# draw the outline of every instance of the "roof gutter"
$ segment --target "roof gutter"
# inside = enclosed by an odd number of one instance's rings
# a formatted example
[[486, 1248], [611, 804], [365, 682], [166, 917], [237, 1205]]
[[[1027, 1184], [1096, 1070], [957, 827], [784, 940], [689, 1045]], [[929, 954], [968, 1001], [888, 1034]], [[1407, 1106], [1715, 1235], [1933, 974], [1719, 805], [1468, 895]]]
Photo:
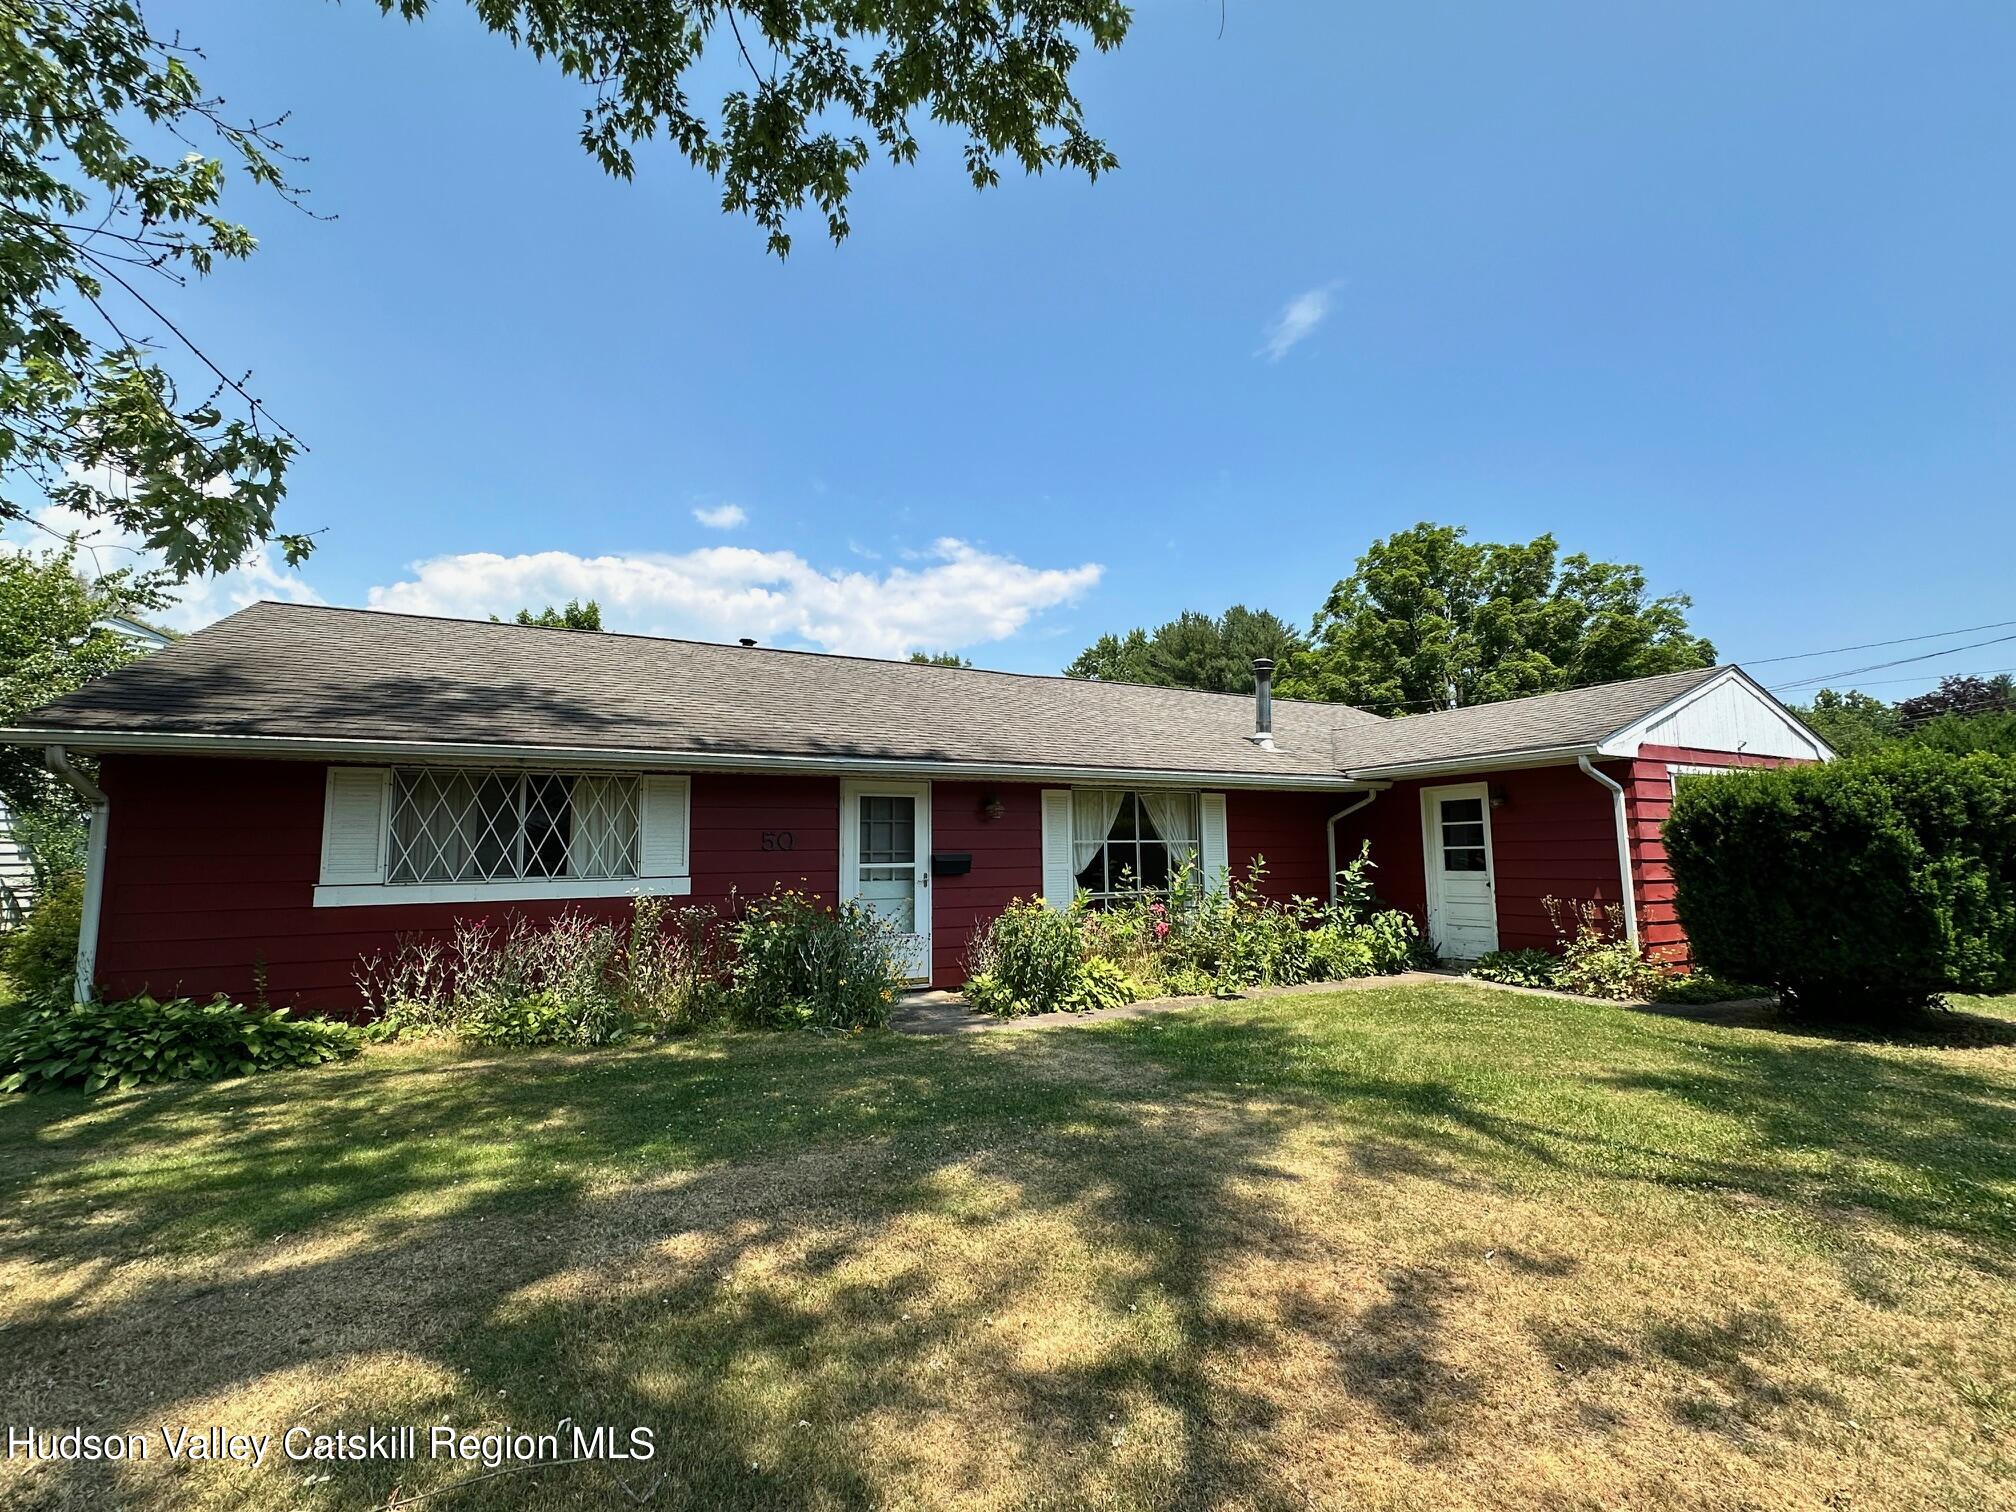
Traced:
[[1510, 769], [1537, 765], [1566, 764], [1600, 752], [1596, 744], [1584, 742], [1572, 745], [1543, 747], [1523, 750], [1481, 754], [1470, 757], [1452, 757], [1412, 762], [1349, 767], [1349, 776], [1364, 781], [1390, 781], [1408, 778], [1457, 774], [1483, 770]]
[[50, 771], [74, 790], [90, 809], [85, 880], [75, 960], [74, 995], [75, 1002], [90, 1002], [95, 995], [95, 956], [102, 912], [109, 813], [109, 800], [95, 782], [73, 766], [64, 745], [45, 746], [43, 758]]
[[1622, 900], [1627, 938], [1634, 952], [1641, 950], [1629, 834], [1625, 789], [1613, 779], [1596, 768], [1588, 755], [1583, 755], [1576, 763], [1584, 773], [1608, 789], [1612, 795], [1614, 824], [1620, 873]]
[[1345, 791], [1366, 786], [1343, 772], [1310, 774], [1149, 769], [1025, 763], [940, 761], [927, 759], [669, 751], [626, 747], [585, 747], [366, 739], [327, 740], [310, 737], [218, 735], [175, 732], [98, 732], [0, 727], [0, 743], [45, 745], [55, 741], [81, 751], [149, 753], [385, 762], [479, 761], [487, 763], [649, 768], [689, 771], [780, 772], [849, 775], [853, 774], [1189, 787]]

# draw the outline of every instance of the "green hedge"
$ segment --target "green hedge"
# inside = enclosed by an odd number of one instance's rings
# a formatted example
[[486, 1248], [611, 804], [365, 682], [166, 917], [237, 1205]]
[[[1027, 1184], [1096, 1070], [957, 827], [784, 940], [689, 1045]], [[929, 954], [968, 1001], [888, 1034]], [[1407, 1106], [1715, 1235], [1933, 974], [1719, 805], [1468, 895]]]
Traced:
[[1993, 993], [2016, 990], [2016, 760], [1902, 748], [1825, 765], [1748, 771], [1682, 784], [1664, 831], [1676, 885], [1677, 909], [1698, 963], [1723, 979], [1771, 984], [1791, 1008], [1811, 1013], [1878, 1014], [1919, 1008], [1948, 992]]

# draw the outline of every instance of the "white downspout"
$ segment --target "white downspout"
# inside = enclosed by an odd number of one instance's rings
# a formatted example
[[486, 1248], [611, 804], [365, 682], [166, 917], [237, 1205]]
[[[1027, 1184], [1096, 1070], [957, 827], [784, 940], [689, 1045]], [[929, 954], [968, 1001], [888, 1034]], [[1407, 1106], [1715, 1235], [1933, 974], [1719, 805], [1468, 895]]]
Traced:
[[1329, 888], [1329, 900], [1334, 904], [1337, 898], [1338, 853], [1336, 827], [1339, 821], [1363, 809], [1377, 797], [1382, 789], [1373, 789], [1365, 792], [1357, 800], [1330, 817], [1326, 823]]
[[1624, 787], [1592, 765], [1589, 755], [1578, 756], [1578, 766], [1587, 775], [1610, 790], [1613, 796], [1613, 810], [1627, 939], [1635, 952], [1640, 949], [1626, 797]]
[[95, 996], [95, 958], [102, 908], [110, 801], [95, 782], [71, 764], [64, 747], [55, 744], [44, 749], [45, 764], [83, 799], [90, 809], [85, 881], [75, 966], [74, 1001], [88, 1002]]

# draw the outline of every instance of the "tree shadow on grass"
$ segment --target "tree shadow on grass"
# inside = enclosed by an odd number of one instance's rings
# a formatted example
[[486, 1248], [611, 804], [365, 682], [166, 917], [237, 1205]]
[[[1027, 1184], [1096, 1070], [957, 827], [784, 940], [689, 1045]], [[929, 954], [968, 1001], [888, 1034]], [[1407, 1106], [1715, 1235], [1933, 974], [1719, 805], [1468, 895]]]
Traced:
[[[666, 1455], [652, 1465], [542, 1472], [541, 1504], [602, 1505], [662, 1474], [652, 1506], [860, 1506], [956, 1474], [1021, 1473], [1062, 1506], [1114, 1499], [1207, 1506], [1236, 1492], [1258, 1507], [1306, 1504], [1240, 1437], [1272, 1419], [1273, 1404], [1212, 1377], [1213, 1354], [1264, 1343], [1213, 1304], [1212, 1283], [1242, 1253], [1293, 1243], [1251, 1187], [1300, 1115], [1159, 1086], [1154, 1075], [1098, 1075], [1082, 1051], [1034, 1038], [1010, 1049], [954, 1044], [937, 1054], [889, 1041], [778, 1050], [752, 1040], [720, 1059], [658, 1054], [500, 1058], [472, 1077], [451, 1064], [385, 1062], [315, 1076], [149, 1094], [106, 1115], [118, 1138], [83, 1161], [43, 1158], [14, 1191], [34, 1217], [0, 1226], [0, 1260], [82, 1276], [12, 1305], [0, 1344], [23, 1368], [0, 1393], [10, 1420], [149, 1425], [220, 1398], [256, 1406], [258, 1383], [389, 1357], [418, 1357], [420, 1387], [390, 1417], [546, 1429], [560, 1419], [656, 1426]], [[255, 1504], [362, 1505], [438, 1480], [424, 1467], [340, 1464], [321, 1489], [284, 1477], [232, 1493]], [[939, 1218], [974, 1235], [956, 1287], [923, 1265], [904, 1235]], [[29, 1505], [63, 1505], [107, 1492], [103, 1468], [45, 1465], [28, 1488]], [[1083, 1275], [1031, 1271], [1024, 1225], [1091, 1256]], [[488, 1121], [516, 1131], [523, 1153], [438, 1149]], [[526, 1479], [458, 1490], [456, 1506], [524, 1506]], [[1055, 1324], [1058, 1284], [1085, 1333], [1032, 1343], [1021, 1331]], [[324, 1431], [386, 1420], [383, 1401], [322, 1414]], [[152, 1141], [161, 1167], [143, 1180], [111, 1152]], [[153, 1479], [123, 1483], [130, 1498], [186, 1505], [180, 1490]], [[150, 1250], [220, 1264], [110, 1271]], [[55, 1146], [76, 1117], [108, 1135], [94, 1116], [49, 1102]], [[984, 1252], [996, 1234], [1020, 1263], [994, 1272]], [[959, 1373], [934, 1377], [932, 1359], [963, 1361]], [[981, 1444], [946, 1443], [951, 1424]]]
[[[1783, 1206], [1838, 1230], [1873, 1214], [1904, 1232], [1956, 1241], [1972, 1266], [1997, 1274], [2016, 1273], [2016, 1082], [1960, 1060], [1905, 1059], [1860, 1046], [1797, 1036], [1694, 1036], [1662, 1044], [1656, 1057], [1612, 1068], [1575, 1071], [1584, 1099], [1564, 1101], [1554, 1122], [1536, 1116], [1519, 1101], [1525, 1085], [1499, 1089], [1416, 1072], [1418, 1058], [1378, 1059], [1334, 1023], [1298, 1031], [1241, 1017], [1171, 1016], [1156, 1022], [1106, 1027], [1098, 1033], [1124, 1036], [1180, 1076], [1256, 1085], [1315, 1100], [1351, 1135], [1347, 1156], [1362, 1172], [1431, 1174], [1452, 1183], [1525, 1170], [1736, 1193]], [[1546, 1000], [1519, 999], [1522, 1013], [1559, 1011]], [[1659, 1098], [1660, 1120], [1643, 1116], [1645, 1094]], [[1710, 1128], [1726, 1142], [1712, 1148], [1700, 1135]]]
[[[1314, 1125], [1350, 1156], [1349, 1181], [1478, 1185], [1523, 1171], [1737, 1190], [1825, 1214], [1857, 1201], [1904, 1229], [1984, 1244], [2001, 1229], [1946, 1191], [1899, 1186], [1893, 1173], [1975, 1139], [1970, 1180], [2007, 1179], [2009, 1090], [1975, 1077], [1802, 1042], [1690, 1048], [1683, 1073], [1639, 1069], [1602, 1082], [1594, 1096], [1652, 1093], [1764, 1125], [1765, 1139], [1739, 1159], [1662, 1144], [1632, 1125], [1556, 1128], [1411, 1066], [1325, 1060], [1282, 1021], [1172, 1017], [1153, 1039], [1080, 1031], [925, 1042], [734, 1037], [665, 1049], [473, 1058], [396, 1053], [333, 1069], [93, 1103], [55, 1098], [0, 1114], [0, 1139], [30, 1156], [6, 1184], [0, 1260], [36, 1277], [38, 1294], [8, 1300], [0, 1415], [16, 1421], [146, 1424], [218, 1400], [255, 1406], [283, 1380], [329, 1378], [322, 1429], [386, 1420], [548, 1428], [560, 1419], [656, 1427], [664, 1453], [652, 1464], [539, 1472], [537, 1505], [620, 1505], [650, 1486], [652, 1507], [766, 1507], [999, 1498], [1005, 1484], [1056, 1504], [1308, 1506], [1311, 1499], [1267, 1437], [1292, 1405], [1264, 1384], [1270, 1365], [1317, 1342], [1330, 1353], [1336, 1388], [1385, 1422], [1423, 1463], [1448, 1452], [1484, 1402], [1443, 1338], [1467, 1282], [1434, 1257], [1387, 1273], [1368, 1304], [1289, 1290], [1270, 1312], [1228, 1306], [1223, 1284], [1253, 1264], [1336, 1264], [1336, 1252], [1281, 1218], [1288, 1142]], [[1715, 1432], [1776, 1406], [1763, 1337], [1739, 1320], [1674, 1317], [1603, 1345], [1702, 1382], [1674, 1395], [1676, 1421]], [[275, 1470], [218, 1504], [350, 1507], [443, 1482], [442, 1468], [339, 1465], [321, 1488]], [[45, 1466], [26, 1505], [71, 1505], [118, 1489], [133, 1503], [192, 1504], [174, 1485]], [[413, 1360], [404, 1396], [342, 1387], [360, 1360]], [[532, 1477], [457, 1490], [456, 1507], [528, 1506]], [[1771, 1153], [1804, 1140], [1847, 1157], [1824, 1179]], [[1507, 1265], [1533, 1285], [1566, 1279], [1573, 1262], [1507, 1251]], [[1695, 1395], [1724, 1411], [1686, 1417]]]

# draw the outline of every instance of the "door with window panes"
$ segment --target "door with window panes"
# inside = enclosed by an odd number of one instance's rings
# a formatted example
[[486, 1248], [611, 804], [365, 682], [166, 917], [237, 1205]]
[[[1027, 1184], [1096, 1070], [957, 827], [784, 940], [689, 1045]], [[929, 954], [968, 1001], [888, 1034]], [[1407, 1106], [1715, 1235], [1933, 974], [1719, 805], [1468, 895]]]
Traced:
[[1485, 783], [1424, 789], [1422, 797], [1428, 888], [1429, 933], [1443, 956], [1469, 961], [1499, 948], [1489, 813], [1489, 789]]
[[930, 784], [850, 783], [842, 789], [841, 898], [865, 906], [887, 921], [896, 933], [906, 978], [914, 982], [928, 982], [931, 975], [930, 842]]

